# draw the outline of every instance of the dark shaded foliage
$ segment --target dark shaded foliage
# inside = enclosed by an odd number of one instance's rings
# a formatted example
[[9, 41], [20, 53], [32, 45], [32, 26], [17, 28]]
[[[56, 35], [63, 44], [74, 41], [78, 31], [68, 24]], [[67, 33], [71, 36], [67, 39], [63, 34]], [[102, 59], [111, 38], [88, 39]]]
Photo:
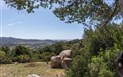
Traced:
[[[73, 56], [73, 61], [71, 67], [67, 70], [66, 75], [68, 77], [100, 77], [118, 77], [115, 66], [116, 68], [115, 62], [116, 58], [119, 53], [123, 48], [123, 33], [122, 26], [121, 26], [114, 24], [108, 24], [110, 25], [98, 27], [94, 29], [90, 28], [85, 30], [83, 38], [83, 42], [82, 42], [84, 46], [79, 48], [78, 45], [74, 45], [73, 49], [74, 49], [75, 52], [74, 53], [78, 55]], [[79, 54], [76, 53], [80, 52], [79, 53]]]

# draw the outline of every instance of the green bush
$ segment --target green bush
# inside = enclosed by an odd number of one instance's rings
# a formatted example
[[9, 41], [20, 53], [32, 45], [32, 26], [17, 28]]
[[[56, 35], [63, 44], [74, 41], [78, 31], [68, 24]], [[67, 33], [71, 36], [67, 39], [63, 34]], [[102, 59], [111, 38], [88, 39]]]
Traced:
[[99, 52], [99, 55], [97, 56], [93, 56], [91, 59], [91, 63], [88, 64], [88, 68], [90, 77], [118, 77], [116, 69], [116, 65], [115, 62], [116, 58], [119, 53], [120, 50], [116, 47], [113, 48], [109, 49], [108, 48], [105, 52], [103, 51]]
[[31, 56], [32, 54], [30, 53], [32, 53], [30, 49], [26, 47], [22, 46], [17, 46], [11, 51], [14, 53], [10, 54], [15, 57], [18, 56], [23, 55], [27, 55]]
[[34, 53], [33, 54], [31, 57], [31, 61], [33, 62], [37, 62], [41, 61], [40, 56], [42, 54]]
[[66, 70], [66, 77], [90, 77], [86, 75], [88, 75], [88, 68], [87, 68], [89, 60], [87, 59], [89, 58], [88, 55], [80, 55], [82, 56], [77, 56], [73, 59], [72, 64], [73, 65], [69, 66], [71, 67]]
[[0, 51], [0, 63], [3, 64], [7, 64], [12, 63], [12, 60], [8, 57], [4, 51]]
[[40, 57], [41, 61], [50, 61], [51, 56], [54, 56], [56, 54], [54, 53], [46, 52], [40, 55]]
[[31, 61], [31, 57], [30, 59], [29, 55], [21, 55], [16, 57], [16, 61], [21, 63], [30, 62]]

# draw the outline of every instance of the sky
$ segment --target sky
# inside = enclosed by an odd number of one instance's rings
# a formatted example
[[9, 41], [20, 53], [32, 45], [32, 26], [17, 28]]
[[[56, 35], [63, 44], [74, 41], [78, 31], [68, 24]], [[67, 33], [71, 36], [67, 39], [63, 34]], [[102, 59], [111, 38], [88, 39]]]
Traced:
[[39, 9], [35, 10], [35, 13], [28, 14], [27, 12], [23, 11], [19, 11], [13, 8], [7, 8], [5, 4], [0, 0], [0, 14], [1, 12], [0, 16], [1, 20], [0, 31], [1, 32], [0, 35], [3, 37], [13, 37], [17, 38], [32, 39], [80, 39], [82, 38], [83, 30], [84, 32], [83, 27], [83, 25], [81, 24], [74, 23], [70, 24], [63, 22], [65, 21], [60, 21], [59, 18], [58, 18], [53, 14], [51, 10], [45, 9]]

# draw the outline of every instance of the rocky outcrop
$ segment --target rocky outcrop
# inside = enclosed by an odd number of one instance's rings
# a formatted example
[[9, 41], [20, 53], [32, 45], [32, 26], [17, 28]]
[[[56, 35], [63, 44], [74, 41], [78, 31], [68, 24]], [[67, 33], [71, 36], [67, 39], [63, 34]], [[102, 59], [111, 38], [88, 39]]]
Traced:
[[66, 50], [62, 51], [59, 55], [55, 56], [52, 56], [51, 59], [51, 68], [64, 68], [65, 69], [69, 67], [72, 60], [71, 59], [71, 50]]

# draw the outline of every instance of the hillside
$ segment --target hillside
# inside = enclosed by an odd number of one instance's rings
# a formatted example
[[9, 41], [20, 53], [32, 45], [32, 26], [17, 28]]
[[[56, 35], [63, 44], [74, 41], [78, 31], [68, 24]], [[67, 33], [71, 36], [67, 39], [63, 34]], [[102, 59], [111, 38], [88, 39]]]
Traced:
[[31, 39], [24, 39], [9, 37], [0, 37], [0, 46], [4, 46], [13, 47], [18, 45], [22, 45], [27, 46], [33, 48], [37, 48], [46, 46], [51, 45], [57, 42], [61, 42], [58, 40], [45, 40]]

